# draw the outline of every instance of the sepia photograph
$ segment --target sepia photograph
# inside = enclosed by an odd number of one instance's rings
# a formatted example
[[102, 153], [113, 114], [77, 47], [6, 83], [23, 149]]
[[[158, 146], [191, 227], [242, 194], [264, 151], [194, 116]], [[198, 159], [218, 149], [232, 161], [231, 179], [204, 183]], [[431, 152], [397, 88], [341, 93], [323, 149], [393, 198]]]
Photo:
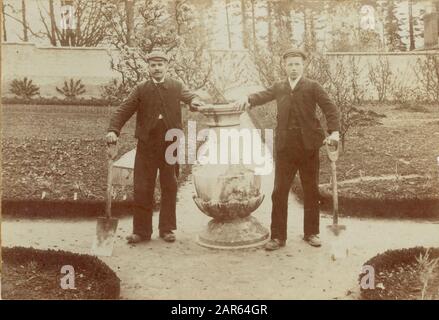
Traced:
[[[0, 300], [173, 300], [163, 311], [169, 318], [222, 316], [275, 316], [270, 300], [439, 300], [439, 0], [1, 0], [1, 233]], [[200, 301], [217, 301], [213, 309]]]

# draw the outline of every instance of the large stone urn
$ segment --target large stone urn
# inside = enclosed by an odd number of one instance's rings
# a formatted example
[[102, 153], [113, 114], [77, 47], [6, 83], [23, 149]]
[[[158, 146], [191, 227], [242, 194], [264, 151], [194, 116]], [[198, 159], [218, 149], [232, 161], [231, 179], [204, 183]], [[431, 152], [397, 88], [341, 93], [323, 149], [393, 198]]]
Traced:
[[[264, 227], [251, 215], [260, 205], [264, 199], [264, 195], [260, 193], [261, 185], [261, 177], [255, 173], [251, 166], [242, 163], [242, 142], [239, 151], [239, 163], [208, 163], [200, 164], [200, 160], [193, 168], [193, 177], [196, 193], [193, 198], [197, 206], [203, 213], [212, 218], [205, 229], [197, 236], [197, 242], [202, 246], [221, 249], [230, 249], [247, 248], [262, 245], [269, 239], [269, 231]], [[218, 156], [224, 152], [221, 139], [220, 130], [240, 129], [240, 117], [241, 111], [237, 111], [233, 106], [226, 104], [222, 105], [214, 105], [199, 110], [208, 118], [209, 134], [205, 143], [210, 145], [207, 152], [212, 152], [212, 147], [216, 148]], [[234, 151], [229, 149], [228, 152], [236, 152], [236, 148]], [[213, 137], [215, 141], [212, 144]]]

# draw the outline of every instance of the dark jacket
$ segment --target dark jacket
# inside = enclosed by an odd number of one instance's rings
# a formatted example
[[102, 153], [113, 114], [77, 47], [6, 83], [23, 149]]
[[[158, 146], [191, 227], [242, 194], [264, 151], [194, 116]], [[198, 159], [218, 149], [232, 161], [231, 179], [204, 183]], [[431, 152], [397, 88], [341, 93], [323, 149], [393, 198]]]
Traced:
[[277, 82], [267, 89], [256, 93], [249, 96], [249, 101], [252, 106], [264, 104], [275, 99], [277, 103], [277, 116], [276, 139], [275, 141], [277, 150], [281, 150], [287, 145], [288, 135], [287, 131], [288, 125], [288, 119], [291, 106], [295, 107], [297, 111], [298, 122], [301, 128], [304, 144], [306, 149], [317, 149], [321, 147], [325, 136], [324, 132], [316, 115], [316, 105], [318, 105], [325, 116], [329, 133], [340, 130], [340, 116], [339, 111], [326, 92], [318, 82], [302, 77], [292, 92], [288, 79], [283, 81]]
[[163, 90], [160, 90], [162, 94], [163, 104], [160, 98], [158, 89], [152, 80], [145, 81], [136, 86], [130, 94], [122, 103], [111, 117], [110, 123], [108, 131], [113, 131], [118, 135], [126, 122], [130, 119], [133, 114], [137, 112], [136, 121], [135, 137], [146, 142], [150, 131], [156, 122], [160, 113], [162, 114], [167, 125], [168, 129], [175, 128], [182, 128], [181, 106], [180, 101], [189, 104], [196, 95], [192, 93], [179, 81], [171, 78], [166, 77], [163, 84]]

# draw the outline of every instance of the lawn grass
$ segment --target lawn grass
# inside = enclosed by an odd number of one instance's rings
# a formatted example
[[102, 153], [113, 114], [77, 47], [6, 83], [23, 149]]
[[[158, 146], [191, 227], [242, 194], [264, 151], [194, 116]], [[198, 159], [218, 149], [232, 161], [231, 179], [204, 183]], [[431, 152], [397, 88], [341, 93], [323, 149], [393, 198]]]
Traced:
[[[358, 198], [397, 199], [417, 198], [426, 199], [439, 199], [439, 165], [438, 161], [439, 153], [439, 106], [426, 106], [422, 109], [428, 112], [412, 112], [396, 105], [375, 105], [362, 105], [363, 110], [370, 110], [386, 116], [379, 119], [382, 124], [375, 126], [354, 127], [348, 134], [345, 149], [340, 155], [337, 165], [337, 171], [338, 181], [354, 179], [363, 177], [363, 181], [356, 183], [339, 184], [340, 196], [350, 196]], [[273, 103], [251, 109], [251, 116], [256, 119], [261, 128], [274, 128], [276, 124], [276, 106]], [[320, 184], [329, 184], [331, 175], [330, 166], [325, 149], [321, 147], [320, 154]], [[399, 179], [373, 181], [367, 181], [367, 177], [387, 176], [390, 175], [402, 176], [407, 175], [418, 175], [422, 177], [407, 180]], [[321, 186], [328, 192], [327, 187]]]
[[[110, 117], [115, 108], [70, 106], [39, 106], [7, 105], [2, 107], [2, 152], [3, 156], [2, 183], [2, 199], [40, 199], [44, 196], [45, 200], [73, 200], [75, 193], [77, 201], [86, 200], [94, 201], [104, 199], [107, 173], [106, 150], [105, 136]], [[124, 127], [118, 143], [119, 148], [118, 157], [137, 146], [134, 136], [135, 116]], [[184, 108], [182, 115], [185, 122], [188, 118], [197, 121], [198, 129], [202, 129], [204, 116], [197, 113], [190, 113]], [[190, 172], [190, 165], [181, 165], [179, 182], [184, 181]], [[127, 200], [132, 199], [132, 193], [128, 189]]]

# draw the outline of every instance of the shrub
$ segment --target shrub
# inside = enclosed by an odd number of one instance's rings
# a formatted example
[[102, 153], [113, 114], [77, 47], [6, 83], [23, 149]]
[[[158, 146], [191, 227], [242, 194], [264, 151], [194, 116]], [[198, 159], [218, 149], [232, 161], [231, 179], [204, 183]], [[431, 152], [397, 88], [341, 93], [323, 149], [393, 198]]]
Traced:
[[414, 70], [418, 81], [420, 85], [420, 90], [422, 94], [424, 101], [439, 103], [439, 55], [429, 55], [424, 59], [418, 58]]
[[111, 104], [120, 104], [128, 95], [130, 91], [130, 89], [127, 83], [120, 82], [116, 79], [112, 79], [107, 85], [103, 85], [101, 88], [102, 93], [101, 94], [102, 99], [106, 100], [107, 101]]
[[34, 96], [39, 94], [39, 88], [38, 86], [33, 84], [31, 79], [30, 81], [27, 77], [26, 78], [25, 76], [23, 80], [15, 79], [11, 82], [10, 88], [10, 92], [14, 94], [17, 97], [25, 99], [30, 99]]
[[65, 81], [64, 80], [64, 85], [61, 89], [57, 87], [56, 86], [56, 90], [60, 93], [65, 96], [66, 99], [73, 100], [77, 98], [77, 96], [84, 94], [86, 92], [85, 87], [81, 82], [81, 80], [74, 81], [72, 77], [69, 82]]
[[371, 85], [376, 89], [378, 97], [378, 101], [382, 102], [387, 100], [389, 92], [393, 86], [395, 80], [395, 76], [391, 70], [388, 58], [380, 56], [376, 64], [373, 65], [369, 64], [369, 70], [368, 74]]
[[57, 97], [52, 97], [48, 98], [44, 97], [40, 97], [31, 99], [27, 99], [15, 97], [13, 98], [3, 97], [1, 100], [2, 104], [7, 105], [49, 105], [72, 106], [101, 106], [106, 107], [110, 105], [117, 105], [116, 103], [112, 103], [106, 99], [88, 98], [87, 99], [83, 98], [72, 100], [61, 99]]

